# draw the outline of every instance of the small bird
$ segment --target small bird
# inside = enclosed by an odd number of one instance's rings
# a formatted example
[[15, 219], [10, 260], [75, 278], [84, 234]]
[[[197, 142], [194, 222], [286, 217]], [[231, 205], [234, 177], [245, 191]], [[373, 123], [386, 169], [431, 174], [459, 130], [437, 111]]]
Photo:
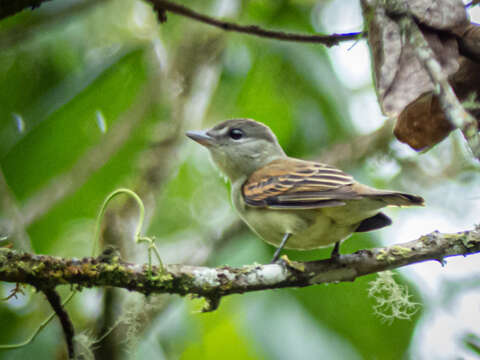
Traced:
[[391, 219], [378, 210], [389, 205], [400, 206], [424, 205], [423, 197], [394, 191], [375, 189], [356, 182], [353, 177], [334, 167], [320, 163], [292, 158], [286, 155], [272, 131], [265, 125], [250, 119], [231, 119], [223, 122], [206, 131], [188, 131], [186, 135], [208, 149], [214, 162], [229, 179], [232, 187], [231, 195], [233, 204], [243, 221], [259, 236], [266, 242], [277, 247], [272, 262], [276, 262], [282, 249], [310, 250], [335, 244], [331, 257], [339, 257], [339, 243], [355, 232], [364, 232], [379, 229], [391, 224]]

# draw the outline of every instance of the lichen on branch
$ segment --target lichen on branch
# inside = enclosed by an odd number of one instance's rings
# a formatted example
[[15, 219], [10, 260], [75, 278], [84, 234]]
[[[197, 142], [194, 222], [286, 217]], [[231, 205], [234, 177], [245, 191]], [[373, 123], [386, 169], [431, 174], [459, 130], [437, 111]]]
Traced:
[[277, 264], [257, 265], [248, 265], [240, 267], [223, 266], [214, 268], [176, 264], [165, 265], [163, 270], [153, 266], [151, 273], [147, 264], [142, 265], [125, 262], [115, 253], [102, 254], [98, 257], [88, 257], [81, 259], [69, 259], [51, 256], [24, 253], [6, 248], [0, 249], [0, 281], [23, 283], [42, 288], [68, 284], [83, 287], [119, 287], [144, 294], [161, 293], [201, 296], [212, 300], [213, 305], [217, 305], [221, 297], [232, 294], [271, 289], [290, 287], [302, 287], [332, 282], [352, 281], [361, 276], [429, 260], [443, 261], [445, 257], [471, 254], [480, 252], [480, 230], [474, 229], [453, 234], [434, 232], [413, 241], [387, 247], [361, 250], [351, 254], [341, 256], [337, 259], [328, 259], [301, 263], [284, 259]]

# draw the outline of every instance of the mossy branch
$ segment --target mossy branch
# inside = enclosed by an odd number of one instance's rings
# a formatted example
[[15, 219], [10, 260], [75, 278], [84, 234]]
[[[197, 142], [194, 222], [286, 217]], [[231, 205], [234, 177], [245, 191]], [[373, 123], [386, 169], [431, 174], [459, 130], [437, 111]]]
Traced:
[[480, 252], [480, 230], [474, 229], [453, 234], [434, 232], [413, 241], [387, 247], [362, 250], [338, 258], [301, 263], [284, 259], [281, 263], [264, 265], [249, 265], [237, 268], [225, 266], [214, 268], [185, 265], [165, 265], [163, 270], [153, 266], [150, 273], [148, 264], [142, 265], [127, 263], [110, 251], [94, 258], [72, 259], [25, 253], [6, 248], [0, 248], [0, 281], [29, 284], [38, 288], [53, 287], [66, 284], [84, 287], [99, 287], [108, 286], [122, 288], [145, 294], [164, 293], [183, 295], [191, 294], [217, 300], [226, 295], [270, 289], [290, 287], [303, 287], [322, 283], [352, 281], [360, 276], [396, 268], [424, 261], [435, 260], [443, 264], [445, 257], [471, 254]]

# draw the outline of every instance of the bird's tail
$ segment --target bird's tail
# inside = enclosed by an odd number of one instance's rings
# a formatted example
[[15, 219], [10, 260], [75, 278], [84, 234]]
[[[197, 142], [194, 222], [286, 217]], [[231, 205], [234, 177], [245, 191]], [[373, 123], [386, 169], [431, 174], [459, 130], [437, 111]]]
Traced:
[[388, 205], [401, 206], [424, 206], [424, 199], [419, 196], [406, 193], [397, 192], [393, 191], [379, 191], [376, 193], [371, 195], [372, 197], [384, 200]]
[[356, 193], [364, 197], [382, 201], [386, 203], [386, 205], [401, 206], [424, 206], [424, 199], [419, 196], [401, 192], [386, 190], [381, 190], [357, 183], [355, 186]]

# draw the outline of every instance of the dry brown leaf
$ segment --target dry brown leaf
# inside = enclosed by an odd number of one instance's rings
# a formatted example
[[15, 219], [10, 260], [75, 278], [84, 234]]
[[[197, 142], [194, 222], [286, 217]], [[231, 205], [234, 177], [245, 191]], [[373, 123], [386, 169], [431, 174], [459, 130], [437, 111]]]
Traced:
[[[453, 128], [447, 120], [440, 106], [438, 99], [431, 91], [422, 95], [406, 107], [399, 116], [395, 126], [394, 133], [398, 140], [406, 143], [416, 150], [420, 150], [431, 147], [444, 139], [453, 129]], [[480, 93], [480, 64], [464, 57], [459, 57], [460, 67], [458, 71], [448, 79], [450, 83], [460, 101], [471, 100], [478, 100], [471, 95]], [[474, 109], [469, 112], [478, 119], [480, 119], [480, 109]]]
[[[465, 9], [462, 0], [361, 0], [364, 14], [368, 28], [368, 39], [374, 64], [373, 68], [378, 98], [383, 112], [390, 117], [398, 116], [397, 124], [394, 132], [398, 139], [418, 150], [432, 146], [447, 136], [452, 127], [444, 116], [437, 98], [433, 95], [434, 85], [428, 73], [417, 58], [414, 46], [408, 39], [401, 36], [399, 21], [402, 9], [408, 9], [415, 18], [436, 59], [451, 82], [460, 99], [466, 99], [469, 93], [478, 89], [480, 82], [469, 72], [479, 70], [472, 67], [476, 63], [463, 61], [460, 69], [459, 45], [462, 54], [468, 52], [480, 58], [480, 29], [469, 25]], [[394, 3], [395, 15], [390, 16], [383, 6], [389, 6]]]
[[398, 64], [400, 59], [402, 47], [398, 25], [393, 21], [387, 17], [383, 8], [377, 7], [368, 25], [368, 39], [375, 67], [374, 72], [376, 87], [379, 99], [383, 99], [388, 90], [392, 84], [398, 69]]
[[437, 97], [430, 92], [420, 96], [418, 99], [407, 106], [398, 117], [394, 130], [394, 134], [399, 141], [406, 143], [414, 149], [419, 150], [433, 146], [445, 138], [453, 128], [447, 120], [441, 108]]
[[[386, 93], [382, 101], [384, 112], [390, 116], [397, 116], [405, 107], [424, 93], [433, 90], [434, 86], [429, 76], [424, 67], [417, 58], [413, 45], [407, 42], [403, 46], [396, 76], [391, 86]], [[455, 73], [458, 69], [458, 48], [455, 38], [452, 36], [437, 35], [433, 30], [422, 29], [425, 37], [435, 54], [444, 71], [448, 74]]]
[[[417, 58], [412, 44], [401, 37], [399, 25], [387, 14], [385, 9], [376, 0], [362, 0], [364, 15], [368, 25], [369, 43], [373, 59], [375, 80], [379, 102], [384, 113], [389, 116], [397, 116], [409, 104], [423, 94], [432, 90], [434, 86], [427, 72]], [[437, 25], [443, 30], [453, 27], [458, 27], [466, 21], [466, 14], [461, 0], [438, 1], [426, 0], [407, 0], [408, 5], [411, 11], [417, 16], [419, 21], [432, 26]], [[458, 69], [458, 47], [455, 35], [444, 32], [439, 32], [434, 29], [422, 27], [422, 31], [447, 75], [455, 73]], [[457, 3], [461, 3], [461, 11], [460, 11]], [[445, 6], [444, 11], [440, 5]], [[445, 5], [445, 1], [450, 5]], [[441, 14], [442, 10], [446, 14]]]
[[459, 45], [460, 54], [475, 61], [480, 62], [480, 25], [475, 23], [470, 23], [465, 26], [462, 26], [454, 30], [453, 33], [457, 35], [457, 38]]

